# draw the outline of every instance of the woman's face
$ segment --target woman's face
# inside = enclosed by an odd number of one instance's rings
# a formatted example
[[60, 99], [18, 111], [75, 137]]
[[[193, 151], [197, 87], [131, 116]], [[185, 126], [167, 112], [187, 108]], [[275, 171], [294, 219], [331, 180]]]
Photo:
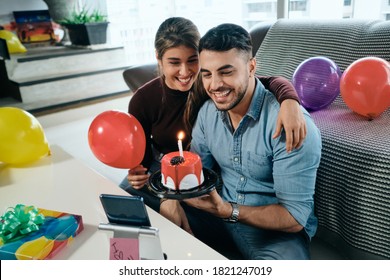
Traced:
[[185, 91], [190, 90], [199, 72], [199, 60], [197, 51], [191, 48], [184, 46], [179, 46], [168, 49], [164, 54], [161, 60], [158, 60], [162, 72], [165, 77], [165, 82], [168, 87], [174, 90]]

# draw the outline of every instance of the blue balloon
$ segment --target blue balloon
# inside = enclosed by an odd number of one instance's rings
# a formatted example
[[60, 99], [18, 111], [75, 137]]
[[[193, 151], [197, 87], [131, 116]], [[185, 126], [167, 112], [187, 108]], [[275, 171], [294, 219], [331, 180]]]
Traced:
[[340, 93], [340, 81], [342, 73], [341, 73], [340, 69], [336, 63], [328, 58], [319, 56], [320, 57], [313, 57], [305, 60], [298, 65], [292, 77], [292, 82], [300, 98], [302, 106], [309, 110], [313, 110], [313, 111], [322, 109], [330, 105]]

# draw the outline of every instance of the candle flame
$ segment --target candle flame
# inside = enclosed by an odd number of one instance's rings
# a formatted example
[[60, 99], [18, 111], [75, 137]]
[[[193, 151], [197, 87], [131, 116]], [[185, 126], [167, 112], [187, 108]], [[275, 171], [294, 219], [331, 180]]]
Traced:
[[181, 130], [178, 134], [178, 136], [177, 136], [179, 140], [180, 140], [184, 139], [185, 135], [186, 134], [182, 131]]

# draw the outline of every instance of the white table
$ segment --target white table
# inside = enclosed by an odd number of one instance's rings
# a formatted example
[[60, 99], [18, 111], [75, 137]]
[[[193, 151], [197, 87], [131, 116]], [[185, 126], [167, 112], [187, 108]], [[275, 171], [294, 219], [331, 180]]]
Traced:
[[[5, 165], [0, 165], [0, 213], [4, 213], [7, 207], [11, 207], [17, 204], [31, 205], [41, 208], [82, 215], [84, 226], [84, 230], [76, 237], [71, 245], [60, 252], [54, 257], [55, 259], [92, 260], [105, 260], [109, 258], [110, 239], [114, 234], [110, 231], [98, 230], [99, 223], [107, 223], [107, 219], [99, 199], [99, 194], [106, 193], [121, 195], [128, 195], [125, 191], [68, 154], [57, 146], [51, 146], [52, 155], [43, 158], [30, 165], [21, 167], [12, 167]], [[202, 259], [215, 260], [225, 259], [223, 256], [172, 223], [151, 209], [147, 208], [152, 226], [159, 229], [162, 249], [170, 260], [198, 260]]]

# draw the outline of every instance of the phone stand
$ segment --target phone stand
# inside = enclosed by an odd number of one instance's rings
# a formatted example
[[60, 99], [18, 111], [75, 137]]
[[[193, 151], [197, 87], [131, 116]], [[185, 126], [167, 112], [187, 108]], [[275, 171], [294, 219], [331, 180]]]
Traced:
[[159, 229], [152, 227], [147, 227], [143, 226], [141, 227], [125, 225], [120, 224], [104, 223], [100, 223], [98, 228], [102, 230], [113, 231], [114, 233], [114, 238], [135, 238], [139, 240], [139, 253], [141, 259], [154, 260], [164, 260], [164, 254], [162, 251], [159, 235]]

